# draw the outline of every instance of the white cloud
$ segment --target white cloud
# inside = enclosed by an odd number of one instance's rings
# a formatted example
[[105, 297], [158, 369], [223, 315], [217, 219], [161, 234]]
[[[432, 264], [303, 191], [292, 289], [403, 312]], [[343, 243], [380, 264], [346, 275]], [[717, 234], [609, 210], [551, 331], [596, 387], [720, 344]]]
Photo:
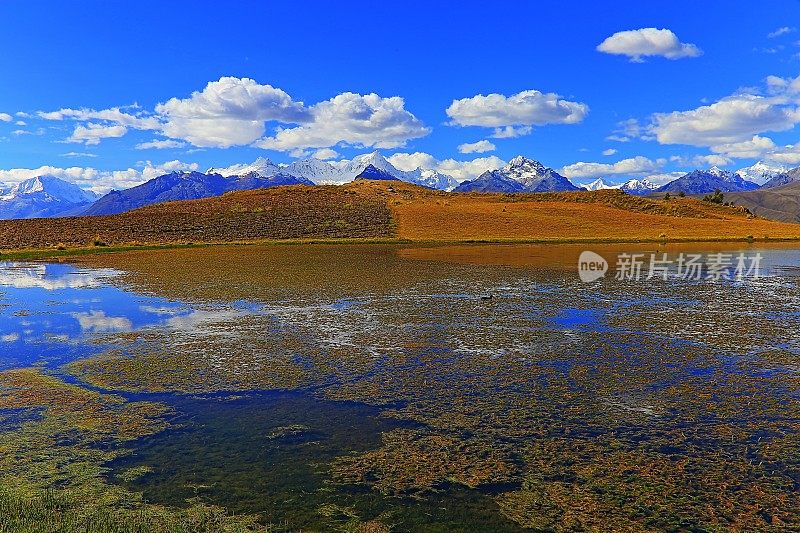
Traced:
[[660, 144], [684, 144], [696, 146], [716, 146], [749, 140], [754, 135], [768, 131], [783, 131], [793, 128], [800, 120], [800, 110], [797, 105], [783, 95], [767, 97], [751, 94], [739, 94], [724, 98], [715, 103], [687, 111], [655, 114], [650, 129]]
[[25, 126], [28, 124], [25, 121], [19, 120], [15, 122], [15, 125], [20, 126]]
[[[279, 88], [261, 84], [250, 78], [223, 77], [185, 98], [174, 97], [156, 106], [153, 111], [145, 111], [137, 106], [117, 107], [102, 110], [65, 108], [55, 111], [38, 111], [37, 118], [53, 121], [71, 120], [78, 123], [69, 141], [95, 145], [105, 138], [123, 136], [131, 129], [153, 131], [170, 139], [139, 143], [138, 149], [174, 148], [187, 141], [196, 147], [222, 148], [254, 144], [266, 148], [289, 152], [306, 154], [309, 149], [331, 148], [340, 143], [362, 147], [391, 148], [402, 146], [409, 140], [427, 135], [430, 131], [420, 120], [404, 108], [405, 101], [400, 97], [383, 98], [375, 94], [344, 93], [309, 107]], [[274, 135], [265, 137], [269, 123], [277, 124]]]
[[422, 152], [414, 153], [396, 153], [386, 159], [399, 170], [410, 171], [420, 168], [433, 169], [453, 177], [459, 181], [473, 179], [488, 170], [493, 170], [503, 167], [506, 163], [501, 159], [495, 156], [482, 157], [467, 161], [459, 161], [452, 159], [439, 160], [429, 154]]
[[652, 140], [649, 136], [643, 133], [643, 129], [637, 118], [631, 118], [617, 123], [617, 126], [610, 136], [606, 137], [606, 140], [620, 142], [628, 142], [633, 139], [637, 139]]
[[717, 154], [707, 154], [709, 155], [681, 156], [674, 156], [670, 157], [670, 161], [682, 167], [695, 169], [696, 168], [705, 168], [713, 166], [721, 167], [731, 164], [733, 160], [725, 156]]
[[795, 143], [797, 144], [783, 146], [776, 148], [765, 156], [766, 159], [772, 162], [794, 166], [796, 165], [800, 165], [800, 143]]
[[157, 139], [151, 141], [137, 144], [135, 148], [139, 150], [152, 149], [166, 149], [181, 148], [186, 146], [186, 143], [170, 139], [166, 139], [162, 140]]
[[561, 169], [561, 173], [568, 178], [590, 178], [613, 175], [642, 175], [655, 172], [661, 168], [667, 161], [660, 159], [654, 161], [643, 156], [637, 156], [635, 157], [622, 160], [612, 164], [591, 162], [579, 162], [566, 166]]
[[74, 130], [70, 138], [67, 139], [67, 142], [83, 143], [88, 146], [93, 145], [98, 145], [102, 139], [109, 138], [118, 138], [124, 136], [128, 131], [127, 127], [120, 125], [107, 126], [100, 124], [90, 122], [85, 125], [77, 125]]
[[729, 158], [739, 159], [744, 158], [760, 158], [766, 153], [775, 148], [775, 143], [769, 138], [756, 135], [749, 140], [733, 143], [727, 143], [720, 145], [712, 146], [711, 151], [717, 154], [721, 154]]
[[491, 136], [493, 138], [499, 139], [508, 138], [515, 138], [523, 136], [530, 134], [532, 130], [531, 126], [506, 126], [502, 128], [495, 128]]
[[312, 118], [310, 122], [294, 128], [279, 128], [274, 136], [262, 139], [254, 144], [258, 147], [283, 151], [290, 151], [296, 149], [332, 147], [340, 143], [362, 147], [385, 148], [393, 148], [404, 146], [408, 140], [425, 136], [431, 131], [418, 118], [404, 108], [404, 99], [398, 96], [385, 98], [373, 93], [365, 95], [350, 93], [343, 93], [329, 100], [318, 103], [310, 108]]
[[602, 152], [602, 155], [607, 156], [611, 156], [615, 155], [618, 151], [618, 150], [611, 148], [607, 149]]
[[339, 153], [332, 149], [328, 148], [324, 148], [314, 152], [313, 157], [320, 160], [324, 160], [331, 159], [339, 157]]
[[68, 152], [60, 155], [63, 157], [71, 157], [69, 158], [84, 157], [94, 158], [98, 157], [97, 154], [90, 153], [86, 152], [77, 152], [71, 151], [73, 152]]
[[767, 35], [768, 38], [776, 38], [786, 34], [793, 33], [797, 28], [784, 26], [779, 28], [772, 32]]
[[0, 113], [0, 122], [10, 122], [13, 120], [12, 116], [6, 113]]
[[[142, 130], [155, 130], [160, 128], [160, 123], [157, 117], [150, 116], [142, 111], [136, 106], [129, 106], [126, 108], [118, 107], [102, 110], [97, 110], [85, 108], [79, 109], [64, 108], [57, 111], [49, 112], [45, 112], [41, 111], [37, 112], [37, 116], [45, 120], [54, 121], [73, 120], [78, 121], [89, 121], [94, 120], [132, 128]], [[132, 113], [128, 113], [122, 109], [130, 109], [135, 111]]]
[[264, 134], [266, 121], [278, 121], [286, 123], [298, 123], [309, 119], [309, 113], [302, 102], [296, 102], [284, 91], [269, 85], [262, 85], [249, 78], [222, 77], [217, 81], [211, 82], [201, 91], [196, 91], [187, 99], [172, 98], [154, 109], [164, 120], [162, 131], [167, 136], [188, 141], [199, 147], [227, 147], [252, 143]]
[[11, 343], [13, 343], [19, 341], [21, 337], [19, 333], [12, 333], [8, 334], [0, 335], [0, 342]]
[[532, 127], [550, 124], [574, 124], [582, 122], [590, 110], [587, 104], [565, 100], [555, 93], [545, 93], [535, 90], [527, 90], [510, 96], [498, 94], [480, 95], [453, 101], [446, 111], [453, 124], [461, 126], [478, 126], [495, 128], [494, 138], [511, 137], [529, 133]]
[[673, 60], [689, 57], [701, 56], [702, 52], [695, 44], [682, 43], [670, 29], [644, 28], [640, 29], [617, 32], [606, 39], [596, 47], [598, 51], [610, 54], [628, 56], [632, 62], [642, 62], [644, 57], [660, 56]]
[[134, 328], [131, 320], [125, 317], [108, 317], [104, 311], [91, 311], [83, 313], [74, 313], [73, 316], [79, 323], [82, 331], [97, 333], [126, 332], [130, 331]]
[[474, 153], [483, 153], [492, 151], [496, 150], [496, 146], [492, 143], [486, 140], [481, 140], [474, 143], [465, 143], [458, 146], [458, 151], [463, 154]]

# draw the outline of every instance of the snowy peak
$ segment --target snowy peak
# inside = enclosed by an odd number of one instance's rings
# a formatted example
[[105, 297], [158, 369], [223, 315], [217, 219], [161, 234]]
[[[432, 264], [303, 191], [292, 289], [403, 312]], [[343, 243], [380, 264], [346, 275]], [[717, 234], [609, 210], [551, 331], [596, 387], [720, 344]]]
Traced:
[[706, 194], [714, 191], [718, 189], [722, 192], [735, 192], [752, 190], [758, 188], [758, 185], [742, 178], [737, 174], [722, 170], [717, 167], [713, 167], [707, 171], [701, 170], [696, 170], [666, 184], [655, 191], [662, 192], [676, 193], [683, 192], [687, 194]]
[[24, 181], [15, 186], [4, 196], [0, 200], [9, 201], [23, 197], [36, 195], [56, 201], [62, 201], [68, 203], [77, 204], [91, 202], [97, 199], [98, 196], [92, 192], [84, 190], [74, 184], [53, 176], [38, 176]]
[[269, 177], [279, 173], [281, 171], [280, 167], [268, 159], [259, 156], [252, 164], [235, 164], [231, 166], [222, 168], [213, 168], [208, 169], [207, 174], [217, 174], [224, 177], [228, 177], [255, 173], [262, 177]]
[[583, 184], [580, 186], [589, 191], [593, 191], [611, 189], [617, 189], [621, 188], [621, 185], [615, 185], [605, 182], [601, 177], [589, 183]]
[[741, 177], [749, 181], [762, 185], [776, 177], [789, 172], [790, 168], [784, 166], [766, 163], [762, 161], [760, 161], [751, 166], [740, 169], [737, 172]]
[[647, 194], [656, 190], [659, 186], [645, 178], [641, 179], [631, 179], [619, 186], [620, 189], [631, 194]]
[[38, 176], [19, 183], [0, 197], [0, 219], [49, 217], [76, 214], [74, 210], [84, 208], [94, 202], [98, 197], [95, 193], [84, 190], [74, 184], [53, 176]]

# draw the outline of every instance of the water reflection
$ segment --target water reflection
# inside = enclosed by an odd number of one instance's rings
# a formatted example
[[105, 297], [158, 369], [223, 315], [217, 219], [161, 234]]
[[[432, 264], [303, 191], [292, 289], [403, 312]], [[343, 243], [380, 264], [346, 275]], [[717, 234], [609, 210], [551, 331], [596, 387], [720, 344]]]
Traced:
[[55, 366], [80, 358], [94, 355], [109, 348], [103, 341], [103, 335], [126, 333], [152, 328], [191, 332], [195, 335], [214, 334], [211, 324], [234, 320], [255, 310], [245, 305], [191, 307], [182, 302], [138, 294], [115, 285], [120, 275], [117, 269], [83, 269], [70, 265], [58, 264], [0, 263], [0, 370], [41, 364]]

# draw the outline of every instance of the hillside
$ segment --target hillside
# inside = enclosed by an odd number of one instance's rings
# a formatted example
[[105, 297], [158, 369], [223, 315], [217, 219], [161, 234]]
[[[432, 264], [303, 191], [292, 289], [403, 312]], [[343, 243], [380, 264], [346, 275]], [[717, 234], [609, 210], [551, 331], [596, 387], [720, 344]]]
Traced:
[[73, 218], [0, 221], [0, 249], [49, 248], [61, 243], [67, 246], [85, 246], [97, 240], [107, 244], [253, 241], [274, 239], [393, 238], [436, 241], [504, 240], [577, 241], [582, 240], [644, 240], [679, 239], [704, 240], [757, 238], [786, 239], [800, 238], [800, 226], [755, 218], [742, 208], [732, 208], [705, 203], [693, 198], [674, 198], [668, 201], [633, 196], [617, 190], [547, 193], [450, 193], [432, 190], [400, 181], [359, 180], [343, 186], [289, 186], [229, 193], [219, 197], [154, 205], [118, 215]]
[[779, 221], [796, 223], [800, 222], [800, 182], [791, 181], [784, 185], [772, 188], [765, 188], [747, 192], [725, 194], [725, 200], [746, 207], [759, 216]]

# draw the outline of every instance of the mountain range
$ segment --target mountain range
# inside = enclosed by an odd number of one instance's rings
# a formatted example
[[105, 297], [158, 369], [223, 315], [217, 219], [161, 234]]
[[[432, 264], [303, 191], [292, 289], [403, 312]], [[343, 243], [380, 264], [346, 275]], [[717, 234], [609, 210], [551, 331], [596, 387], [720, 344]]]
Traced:
[[555, 170], [529, 158], [518, 155], [501, 168], [484, 172], [475, 179], [459, 182], [453, 177], [431, 169], [418, 168], [412, 171], [401, 171], [377, 151], [342, 162], [328, 162], [313, 158], [299, 160], [287, 165], [275, 163], [261, 156], [250, 164], [238, 164], [227, 167], [211, 168], [205, 172], [175, 172], [163, 175], [130, 189], [111, 192], [101, 198], [71, 183], [52, 176], [40, 176], [25, 181], [12, 188], [4, 188], [0, 183], [0, 219], [114, 214], [161, 202], [207, 198], [233, 191], [266, 188], [284, 185], [342, 184], [358, 179], [399, 180], [432, 189], [459, 192], [499, 192], [510, 193], [618, 189], [635, 195], [663, 194], [683, 192], [690, 195], [705, 194], [718, 189], [724, 193], [744, 192], [782, 187], [800, 180], [800, 168], [791, 170], [761, 162], [733, 173], [716, 167], [706, 170], [694, 170], [660, 187], [646, 179], [632, 179], [620, 184], [612, 184], [601, 177], [589, 183], [576, 185]]
[[250, 170], [245, 174], [226, 177], [217, 173], [206, 174], [198, 172], [174, 172], [158, 177], [138, 186], [122, 191], [113, 191], [104, 196], [84, 211], [83, 215], [112, 215], [153, 204], [173, 201], [198, 199], [218, 196], [230, 191], [266, 188], [282, 185], [314, 185], [310, 180], [282, 173], [275, 174], [269, 177], [262, 177], [256, 170]]
[[98, 195], [90, 191], [83, 190], [79, 186], [52, 176], [39, 176], [24, 181], [10, 189], [6, 189], [5, 193], [0, 196], [0, 219], [31, 218], [39, 218], [76, 215], [87, 209], [98, 199]]
[[715, 166], [708, 170], [695, 170], [654, 190], [658, 193], [669, 193], [704, 194], [718, 190], [722, 192], [738, 192], [752, 190], [759, 188], [758, 184], [744, 179], [737, 173], [726, 171]]
[[526, 158], [522, 156], [517, 156], [501, 169], [485, 172], [473, 180], [464, 181], [455, 188], [453, 192], [543, 192], [566, 191], [577, 191], [581, 189], [551, 168], [546, 167], [537, 161]]

